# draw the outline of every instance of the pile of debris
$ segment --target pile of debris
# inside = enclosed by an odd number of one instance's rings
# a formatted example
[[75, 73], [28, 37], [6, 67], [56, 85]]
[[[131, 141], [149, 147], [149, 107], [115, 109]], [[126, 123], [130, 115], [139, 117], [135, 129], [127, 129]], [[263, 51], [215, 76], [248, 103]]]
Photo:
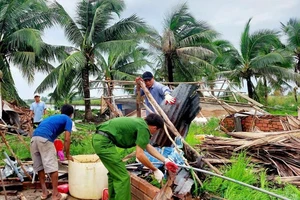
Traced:
[[30, 135], [32, 131], [32, 125], [30, 113], [30, 109], [22, 107], [18, 107], [14, 102], [8, 102], [3, 100], [2, 103], [2, 112], [0, 116], [1, 119], [0, 124], [6, 124], [8, 129], [7, 132], [12, 133], [17, 133], [23, 135]]
[[204, 141], [199, 147], [206, 156], [206, 158], [211, 158], [223, 160], [229, 159], [235, 153], [245, 151], [247, 155], [251, 157], [251, 161], [261, 166], [261, 165], [268, 169], [267, 173], [270, 175], [270, 179], [274, 179], [276, 175], [280, 176], [280, 180], [284, 182], [288, 182], [298, 186], [300, 186], [300, 149], [299, 145], [300, 139], [300, 130], [273, 132], [226, 132], [233, 138], [206, 136]]

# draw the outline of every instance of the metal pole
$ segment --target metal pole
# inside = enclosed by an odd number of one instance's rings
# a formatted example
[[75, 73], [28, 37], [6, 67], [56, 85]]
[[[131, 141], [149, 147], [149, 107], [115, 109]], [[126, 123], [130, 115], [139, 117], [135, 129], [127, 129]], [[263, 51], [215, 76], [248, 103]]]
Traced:
[[183, 165], [177, 165], [178, 167], [187, 168], [185, 169], [190, 169], [201, 172], [207, 174], [215, 176], [232, 182], [245, 186], [258, 191], [268, 194], [268, 195], [276, 197], [280, 199], [287, 200], [292, 200], [287, 198], [276, 194], [260, 188], [247, 184], [231, 178], [220, 175], [212, 172], [197, 168], [190, 167]]

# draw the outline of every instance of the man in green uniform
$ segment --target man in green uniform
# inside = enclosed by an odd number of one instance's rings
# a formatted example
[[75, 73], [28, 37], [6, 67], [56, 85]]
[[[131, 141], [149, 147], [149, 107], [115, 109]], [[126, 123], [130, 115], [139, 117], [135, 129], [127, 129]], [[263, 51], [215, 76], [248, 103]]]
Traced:
[[160, 182], [165, 175], [151, 163], [144, 153], [145, 148], [152, 156], [165, 163], [166, 168], [172, 172], [176, 172], [178, 166], [163, 156], [151, 145], [149, 143], [151, 135], [157, 133], [160, 128], [162, 128], [164, 123], [162, 118], [158, 114], [151, 113], [144, 119], [142, 118], [126, 117], [115, 118], [99, 125], [97, 128], [96, 134], [93, 135], [92, 142], [95, 151], [109, 172], [108, 173], [109, 200], [131, 200], [131, 196], [130, 177], [128, 172], [117, 151], [116, 146], [122, 148], [130, 148], [136, 146], [136, 158], [145, 166], [152, 170], [155, 178]]

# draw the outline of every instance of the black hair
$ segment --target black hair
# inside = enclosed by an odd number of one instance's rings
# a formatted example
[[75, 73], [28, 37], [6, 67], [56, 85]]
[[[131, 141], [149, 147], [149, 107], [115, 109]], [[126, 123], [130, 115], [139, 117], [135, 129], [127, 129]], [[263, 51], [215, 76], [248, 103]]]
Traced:
[[157, 128], [163, 128], [164, 125], [164, 121], [161, 116], [158, 115], [154, 113], [152, 113], [148, 115], [145, 119], [146, 123], [149, 125], [153, 126], [157, 126]]
[[74, 109], [73, 106], [69, 105], [70, 104], [66, 104], [62, 106], [61, 109], [61, 114], [64, 114], [70, 116], [74, 113]]

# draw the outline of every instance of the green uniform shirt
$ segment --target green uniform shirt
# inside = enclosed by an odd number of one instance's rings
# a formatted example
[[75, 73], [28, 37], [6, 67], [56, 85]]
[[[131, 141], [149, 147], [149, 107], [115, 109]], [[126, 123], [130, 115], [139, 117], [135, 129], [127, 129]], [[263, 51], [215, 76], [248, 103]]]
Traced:
[[120, 118], [115, 118], [105, 122], [97, 126], [97, 130], [104, 132], [112, 136], [113, 137], [113, 141], [116, 146], [123, 148], [129, 148], [133, 147], [137, 145], [143, 149], [145, 149], [150, 140], [150, 136], [151, 136], [149, 131], [148, 126], [144, 119], [135, 117], [118, 117]]

